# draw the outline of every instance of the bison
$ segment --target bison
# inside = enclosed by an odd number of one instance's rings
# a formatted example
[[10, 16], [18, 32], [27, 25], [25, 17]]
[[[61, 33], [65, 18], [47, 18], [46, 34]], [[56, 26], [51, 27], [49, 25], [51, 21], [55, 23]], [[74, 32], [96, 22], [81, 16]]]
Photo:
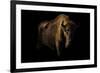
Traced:
[[39, 47], [43, 45], [44, 45], [52, 49], [56, 49], [58, 57], [59, 55], [60, 57], [60, 50], [58, 50], [62, 48], [61, 45], [62, 45], [66, 48], [67, 48], [71, 40], [71, 28], [74, 23], [72, 20], [71, 21], [68, 15], [61, 14], [59, 15], [55, 18], [49, 21], [45, 21], [41, 22], [39, 26], [38, 27], [38, 41], [37, 46]]

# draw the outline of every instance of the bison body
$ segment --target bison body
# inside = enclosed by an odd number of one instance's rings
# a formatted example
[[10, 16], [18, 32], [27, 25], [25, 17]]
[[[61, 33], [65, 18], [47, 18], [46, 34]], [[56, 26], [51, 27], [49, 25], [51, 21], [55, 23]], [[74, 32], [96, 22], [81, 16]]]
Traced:
[[70, 35], [71, 37], [71, 27], [73, 24], [74, 23], [70, 20], [69, 16], [62, 14], [60, 15], [59, 15], [55, 18], [49, 21], [45, 21], [41, 22], [39, 26], [38, 27], [38, 47], [41, 47], [39, 46], [44, 45], [52, 49], [56, 49], [57, 50], [57, 54], [59, 57], [60, 53], [59, 49], [62, 49], [61, 45], [64, 45], [65, 48], [67, 48], [71, 40]]

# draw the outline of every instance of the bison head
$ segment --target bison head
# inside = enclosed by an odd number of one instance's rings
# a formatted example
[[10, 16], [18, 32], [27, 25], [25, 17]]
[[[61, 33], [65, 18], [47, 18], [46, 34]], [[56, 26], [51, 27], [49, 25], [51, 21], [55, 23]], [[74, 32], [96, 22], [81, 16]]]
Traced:
[[63, 48], [61, 46], [62, 44], [64, 48], [67, 48], [71, 40], [70, 35], [71, 37], [71, 28], [73, 24], [74, 23], [70, 20], [69, 16], [62, 14], [60, 15], [59, 15], [54, 19], [49, 21], [45, 21], [41, 22], [38, 28], [38, 45], [39, 43], [38, 48], [40, 44], [43, 45], [44, 45], [52, 49], [56, 49], [57, 50], [57, 54], [59, 57], [60, 53], [59, 49]]

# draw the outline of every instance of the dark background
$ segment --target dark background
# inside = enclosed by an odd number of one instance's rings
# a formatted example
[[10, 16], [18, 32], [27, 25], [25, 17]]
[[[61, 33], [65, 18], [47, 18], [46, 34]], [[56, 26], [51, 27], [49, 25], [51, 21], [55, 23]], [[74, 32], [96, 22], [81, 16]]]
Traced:
[[[80, 13], [64, 12], [58, 12], [42, 11], [37, 11], [25, 10], [21, 10], [21, 34], [22, 32], [21, 37], [21, 42], [22, 40], [21, 45], [22, 45], [21, 50], [21, 62], [37, 62], [52, 61], [71, 60], [83, 60], [90, 59], [90, 14], [88, 13]], [[46, 47], [43, 46], [42, 48], [38, 49], [36, 48], [37, 40], [37, 34], [38, 34], [37, 30], [38, 26], [40, 23], [41, 22], [45, 20], [51, 20], [55, 18], [55, 17], [59, 15], [60, 14], [64, 14], [69, 16], [71, 20], [73, 20], [75, 22], [76, 26], [78, 26], [76, 30], [74, 32], [74, 36], [73, 34], [72, 41], [71, 40], [70, 44], [68, 48], [64, 48], [59, 51], [61, 51], [61, 55], [59, 56], [58, 57], [56, 51], [52, 51], [50, 48]]]

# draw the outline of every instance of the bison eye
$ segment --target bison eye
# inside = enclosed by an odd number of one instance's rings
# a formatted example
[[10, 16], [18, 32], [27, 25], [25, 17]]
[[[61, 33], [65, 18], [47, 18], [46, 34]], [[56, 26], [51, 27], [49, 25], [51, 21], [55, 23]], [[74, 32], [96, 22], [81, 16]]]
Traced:
[[70, 31], [69, 27], [66, 31]]
[[68, 29], [67, 27], [66, 32], [70, 31], [69, 27]]

